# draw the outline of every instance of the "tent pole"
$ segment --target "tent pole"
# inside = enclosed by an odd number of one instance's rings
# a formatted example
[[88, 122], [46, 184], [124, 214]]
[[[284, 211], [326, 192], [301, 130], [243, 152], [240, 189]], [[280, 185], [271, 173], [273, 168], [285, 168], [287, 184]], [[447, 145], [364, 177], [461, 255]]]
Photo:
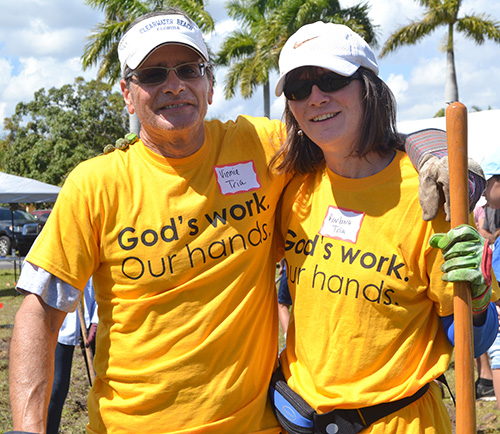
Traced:
[[17, 282], [17, 269], [16, 264], [17, 260], [16, 258], [14, 245], [15, 241], [14, 224], [14, 204], [10, 204], [11, 218], [12, 231], [13, 239], [13, 243], [11, 247], [11, 254], [13, 258], [14, 268], [15, 285]]

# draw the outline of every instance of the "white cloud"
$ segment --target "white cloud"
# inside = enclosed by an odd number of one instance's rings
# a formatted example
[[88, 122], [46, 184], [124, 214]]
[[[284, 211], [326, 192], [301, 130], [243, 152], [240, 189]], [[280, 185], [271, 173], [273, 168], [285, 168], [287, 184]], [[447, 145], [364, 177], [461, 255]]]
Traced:
[[15, 42], [17, 46], [23, 46], [26, 51], [34, 53], [39, 56], [51, 56], [60, 57], [64, 53], [69, 53], [73, 52], [75, 46], [80, 46], [81, 36], [78, 32], [73, 29], [68, 28], [60, 29], [53, 29], [48, 27], [48, 25], [38, 18], [31, 21], [28, 29], [19, 34], [18, 38]]
[[409, 86], [407, 81], [402, 74], [390, 74], [388, 79], [385, 81], [393, 93], [395, 97], [399, 102], [404, 100]]
[[6, 59], [1, 59], [0, 57], [0, 88], [2, 88], [9, 81], [12, 71], [13, 68], [10, 62]]
[[[34, 92], [42, 87], [48, 88], [74, 82], [74, 77], [81, 76], [91, 80], [97, 75], [95, 70], [83, 72], [80, 61], [86, 38], [90, 32], [102, 19], [102, 13], [84, 5], [84, 0], [18, 0], [11, 2], [3, 2], [0, 18], [0, 119], [13, 113], [17, 102], [31, 100]], [[431, 117], [444, 105], [444, 74], [447, 56], [438, 49], [446, 30], [444, 26], [416, 45], [403, 47], [379, 61], [381, 77], [387, 81], [397, 98], [399, 109], [398, 118], [404, 120]], [[457, 35], [455, 53], [460, 95], [463, 102], [468, 106], [500, 108], [500, 94], [497, 90], [496, 78], [500, 76], [500, 45], [489, 43], [479, 47]], [[370, 17], [380, 26], [379, 40], [382, 44], [397, 27], [420, 17], [422, 9], [416, 0], [367, 0], [371, 7]], [[243, 100], [239, 95], [228, 101], [223, 96], [224, 74], [218, 70], [214, 102], [209, 111], [209, 116], [218, 117], [224, 120], [233, 119], [241, 113], [259, 116], [263, 114], [262, 92], [259, 88], [251, 99]], [[208, 8], [216, 22], [215, 32], [207, 36], [208, 45], [215, 52], [226, 35], [237, 27], [236, 23], [228, 18], [224, 8], [226, 0], [210, 0]], [[463, 0], [462, 13], [483, 12], [491, 15], [495, 20], [500, 20], [500, 3], [489, 0]], [[275, 73], [271, 80], [271, 117], [281, 118], [284, 102], [274, 96]], [[358, 4], [359, 0], [341, 0], [342, 7]]]
[[83, 53], [85, 38], [88, 34], [90, 29], [101, 19], [102, 13], [84, 5], [83, 0], [17, 0], [12, 2], [3, 2], [0, 17], [0, 56], [19, 57], [33, 57], [49, 55], [60, 58], [79, 56]]
[[[49, 57], [37, 58], [19, 58], [20, 70], [20, 74], [13, 76], [9, 76], [6, 81], [2, 80], [0, 81], [6, 84], [0, 88], [0, 101], [2, 101], [3, 111], [1, 119], [12, 115], [18, 102], [22, 101], [26, 102], [32, 100], [36, 91], [42, 88], [48, 89], [52, 87], [62, 87], [64, 84], [73, 83], [76, 77], [81, 76], [89, 80], [95, 77], [96, 71], [92, 71], [82, 72], [79, 58], [73, 58], [62, 61]], [[3, 71], [2, 63], [7, 62], [4, 60], [0, 60], [0, 67]]]
[[83, 0], [17, 0], [13, 2], [4, 2], [0, 16], [0, 83], [1, 119], [12, 115], [18, 102], [32, 100], [35, 92], [41, 88], [59, 87], [65, 84], [73, 83], [76, 76], [82, 76], [89, 80], [96, 77], [96, 69], [83, 72], [80, 58], [84, 51], [85, 38], [101, 18], [101, 13], [84, 5]]

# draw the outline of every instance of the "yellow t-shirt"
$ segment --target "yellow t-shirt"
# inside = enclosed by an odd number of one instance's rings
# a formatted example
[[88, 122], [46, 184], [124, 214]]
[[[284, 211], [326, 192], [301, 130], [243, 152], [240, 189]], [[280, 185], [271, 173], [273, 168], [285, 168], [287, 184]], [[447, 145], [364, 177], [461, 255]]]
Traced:
[[59, 196], [51, 217], [27, 259], [81, 290], [93, 274], [99, 317], [95, 363], [97, 377], [89, 398], [89, 433], [280, 433], [267, 399], [268, 384], [277, 358], [278, 319], [274, 280], [276, 248], [273, 238], [276, 205], [287, 179], [268, 170], [268, 163], [282, 139], [281, 124], [277, 121], [239, 117], [236, 122], [207, 121], [205, 143], [199, 151], [187, 158], [167, 159], [150, 151], [140, 141], [125, 151], [118, 151], [83, 162], [69, 176]]
[[418, 176], [407, 155], [398, 151], [392, 162], [380, 173], [361, 179], [348, 179], [339, 176], [327, 169], [305, 177], [294, 178], [286, 189], [281, 208], [281, 229], [285, 242], [285, 258], [293, 307], [286, 347], [281, 356], [283, 371], [290, 387], [297, 392], [321, 414], [337, 408], [358, 408], [396, 400], [413, 394], [447, 369], [453, 350], [446, 337], [439, 317], [453, 314], [453, 286], [442, 281], [440, 267], [443, 261], [441, 251], [430, 247], [427, 240], [436, 232], [448, 232], [449, 226], [441, 212], [433, 222], [423, 221], [418, 198]]

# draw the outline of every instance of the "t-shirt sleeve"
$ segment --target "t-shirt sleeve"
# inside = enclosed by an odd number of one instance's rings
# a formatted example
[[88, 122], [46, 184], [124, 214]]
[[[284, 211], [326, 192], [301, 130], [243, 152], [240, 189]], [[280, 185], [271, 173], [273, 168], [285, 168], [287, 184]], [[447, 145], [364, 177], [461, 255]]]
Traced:
[[[27, 258], [28, 261], [42, 268], [67, 283], [83, 291], [89, 279], [98, 265], [99, 255], [98, 230], [97, 217], [91, 217], [92, 202], [97, 199], [85, 191], [86, 182], [82, 178], [81, 170], [77, 168], [67, 179], [60, 193], [51, 216], [30, 252]], [[79, 182], [75, 182], [75, 178], [79, 178]]]

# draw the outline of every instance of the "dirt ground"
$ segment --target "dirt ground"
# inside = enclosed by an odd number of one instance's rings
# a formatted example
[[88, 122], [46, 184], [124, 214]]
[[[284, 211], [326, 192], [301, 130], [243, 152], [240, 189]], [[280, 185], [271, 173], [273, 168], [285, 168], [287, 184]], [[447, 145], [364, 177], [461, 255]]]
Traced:
[[[10, 409], [8, 398], [8, 355], [15, 314], [23, 298], [17, 295], [13, 288], [13, 284], [0, 271], [0, 413], [0, 432], [5, 432], [12, 429]], [[89, 391], [89, 383], [84, 362], [84, 358], [81, 349], [76, 347], [73, 358], [72, 375], [69, 393], [63, 410], [60, 433], [65, 434], [83, 434], [88, 420], [87, 407], [87, 395]], [[476, 406], [476, 418], [478, 430], [478, 434], [500, 434], [500, 413], [495, 402], [485, 402], [477, 401]], [[453, 425], [453, 430], [455, 434], [455, 409], [447, 391], [445, 397], [445, 402], [451, 417]], [[454, 388], [454, 370], [452, 365], [446, 375], [452, 391]]]

